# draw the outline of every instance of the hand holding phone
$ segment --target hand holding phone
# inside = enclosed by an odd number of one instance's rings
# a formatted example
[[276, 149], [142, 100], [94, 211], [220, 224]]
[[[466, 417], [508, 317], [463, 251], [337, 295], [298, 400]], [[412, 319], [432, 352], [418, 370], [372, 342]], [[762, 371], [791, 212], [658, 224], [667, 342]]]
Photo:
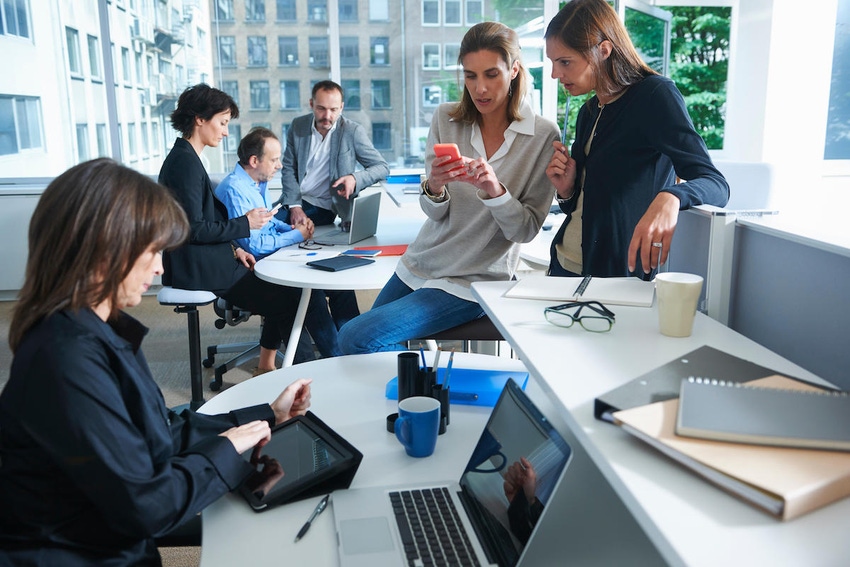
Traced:
[[437, 157], [447, 156], [451, 156], [452, 160], [446, 163], [452, 163], [456, 161], [461, 161], [457, 166], [452, 168], [450, 171], [455, 171], [464, 167], [458, 146], [454, 143], [438, 143], [434, 145], [434, 152]]
[[272, 215], [276, 214], [280, 209], [282, 207], [282, 203], [278, 203], [269, 211]]

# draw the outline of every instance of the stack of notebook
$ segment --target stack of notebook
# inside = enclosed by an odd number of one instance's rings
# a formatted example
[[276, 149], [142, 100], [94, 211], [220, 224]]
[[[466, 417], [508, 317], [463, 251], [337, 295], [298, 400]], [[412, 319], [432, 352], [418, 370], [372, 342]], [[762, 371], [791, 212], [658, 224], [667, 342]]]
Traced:
[[[684, 374], [678, 380], [680, 397], [655, 402], [616, 407], [607, 406], [608, 412], [596, 416], [611, 420], [628, 432], [720, 487], [783, 520], [794, 518], [850, 495], [850, 452], [850, 412], [850, 394], [825, 389], [777, 374], [756, 378], [724, 380], [704, 366], [698, 372]], [[645, 385], [653, 373], [665, 374], [665, 367], [680, 365], [692, 355], [694, 359], [705, 359], [706, 352], [695, 351], [636, 380]], [[738, 358], [742, 369], [752, 372], [758, 367]], [[608, 401], [625, 399], [612, 393], [601, 396]], [[687, 370], [698, 370], [686, 364]]]

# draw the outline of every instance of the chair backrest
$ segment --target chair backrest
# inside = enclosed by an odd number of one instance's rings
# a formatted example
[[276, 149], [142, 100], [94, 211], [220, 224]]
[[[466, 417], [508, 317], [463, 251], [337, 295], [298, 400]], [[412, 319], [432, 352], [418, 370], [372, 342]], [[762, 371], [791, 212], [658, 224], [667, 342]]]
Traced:
[[[229, 326], [234, 326], [247, 320], [252, 316], [252, 312], [239, 308], [223, 298], [219, 297], [214, 304], [214, 310], [225, 324]], [[219, 326], [217, 323], [217, 328], [223, 328], [224, 325]]]

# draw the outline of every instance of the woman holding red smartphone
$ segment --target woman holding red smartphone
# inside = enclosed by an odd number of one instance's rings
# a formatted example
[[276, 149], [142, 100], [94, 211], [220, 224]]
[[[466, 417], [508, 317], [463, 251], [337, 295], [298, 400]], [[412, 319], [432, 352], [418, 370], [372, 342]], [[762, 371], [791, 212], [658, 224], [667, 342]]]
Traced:
[[425, 337], [483, 316], [483, 311], [471, 294], [470, 284], [477, 281], [501, 281], [513, 279], [519, 260], [519, 245], [536, 237], [551, 205], [555, 190], [540, 164], [547, 162], [559, 131], [553, 123], [535, 114], [526, 98], [529, 79], [520, 59], [520, 49], [516, 32], [498, 22], [484, 22], [471, 27], [462, 40], [458, 60], [463, 69], [464, 85], [461, 102], [442, 104], [434, 115], [429, 133], [420, 204], [428, 219], [401, 259], [394, 275], [381, 291], [371, 310], [348, 322], [340, 331], [340, 348], [347, 354], [406, 349], [405, 341]]

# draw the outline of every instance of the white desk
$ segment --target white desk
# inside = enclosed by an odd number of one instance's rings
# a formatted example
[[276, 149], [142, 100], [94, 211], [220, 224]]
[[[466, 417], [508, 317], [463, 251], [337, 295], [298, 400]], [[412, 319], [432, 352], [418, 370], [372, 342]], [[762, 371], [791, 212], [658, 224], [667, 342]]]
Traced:
[[[300, 377], [313, 377], [311, 410], [363, 453], [364, 457], [352, 483], [351, 488], [459, 478], [490, 412], [490, 407], [451, 405], [451, 422], [445, 434], [439, 437], [435, 452], [431, 457], [420, 459], [408, 457], [395, 436], [386, 431], [386, 416], [397, 411], [396, 401], [385, 399], [385, 385], [397, 372], [397, 352], [324, 359], [274, 371], [236, 385], [218, 394], [199, 409], [201, 413], [214, 414], [245, 406], [272, 401], [287, 384]], [[298, 544], [293, 544], [294, 537], [317, 503], [318, 497], [255, 513], [239, 495], [229, 494], [203, 511], [203, 540], [201, 565], [230, 567], [243, 564], [332, 566], [338, 564], [332, 506], [315, 520], [308, 534]], [[483, 355], [456, 353], [454, 363], [455, 368], [479, 368], [527, 371], [519, 361]], [[432, 362], [433, 353], [426, 353], [428, 363]], [[528, 390], [536, 388], [529, 379]], [[441, 366], [445, 366], [448, 357], [444, 356]]]
[[[821, 383], [817, 377], [698, 312], [691, 338], [666, 338], [658, 333], [657, 308], [613, 307], [617, 321], [610, 334], [587, 333], [577, 326], [565, 330], [546, 323], [542, 311], [549, 301], [507, 299], [501, 296], [511, 283], [473, 284], [473, 294], [537, 380], [540, 387], [564, 408], [565, 437], [573, 445], [575, 465], [584, 461], [602, 474], [619, 501], [628, 509], [666, 563], [676, 565], [846, 565], [850, 559], [850, 539], [847, 534], [850, 499], [846, 499], [789, 522], [784, 523], [725, 493], [613, 425], [594, 419], [593, 400], [602, 394], [674, 358], [706, 344], [776, 370]], [[616, 544], [616, 534], [604, 530], [599, 536]], [[642, 564], [637, 556], [632, 564]]]
[[[307, 257], [303, 262], [282, 259], [296, 247], [292, 246], [281, 249], [256, 263], [254, 270], [258, 278], [280, 285], [301, 288], [302, 292], [293, 326], [284, 356], [283, 367], [291, 367], [313, 289], [338, 290], [357, 290], [380, 289], [392, 277], [399, 256], [377, 257], [374, 264], [341, 272], [327, 272], [306, 266]], [[425, 218], [421, 211], [403, 211], [388, 202], [389, 198], [383, 193], [378, 226], [376, 235], [352, 245], [361, 246], [407, 244], [414, 240]], [[328, 249], [342, 252], [350, 246], [337, 245]]]

